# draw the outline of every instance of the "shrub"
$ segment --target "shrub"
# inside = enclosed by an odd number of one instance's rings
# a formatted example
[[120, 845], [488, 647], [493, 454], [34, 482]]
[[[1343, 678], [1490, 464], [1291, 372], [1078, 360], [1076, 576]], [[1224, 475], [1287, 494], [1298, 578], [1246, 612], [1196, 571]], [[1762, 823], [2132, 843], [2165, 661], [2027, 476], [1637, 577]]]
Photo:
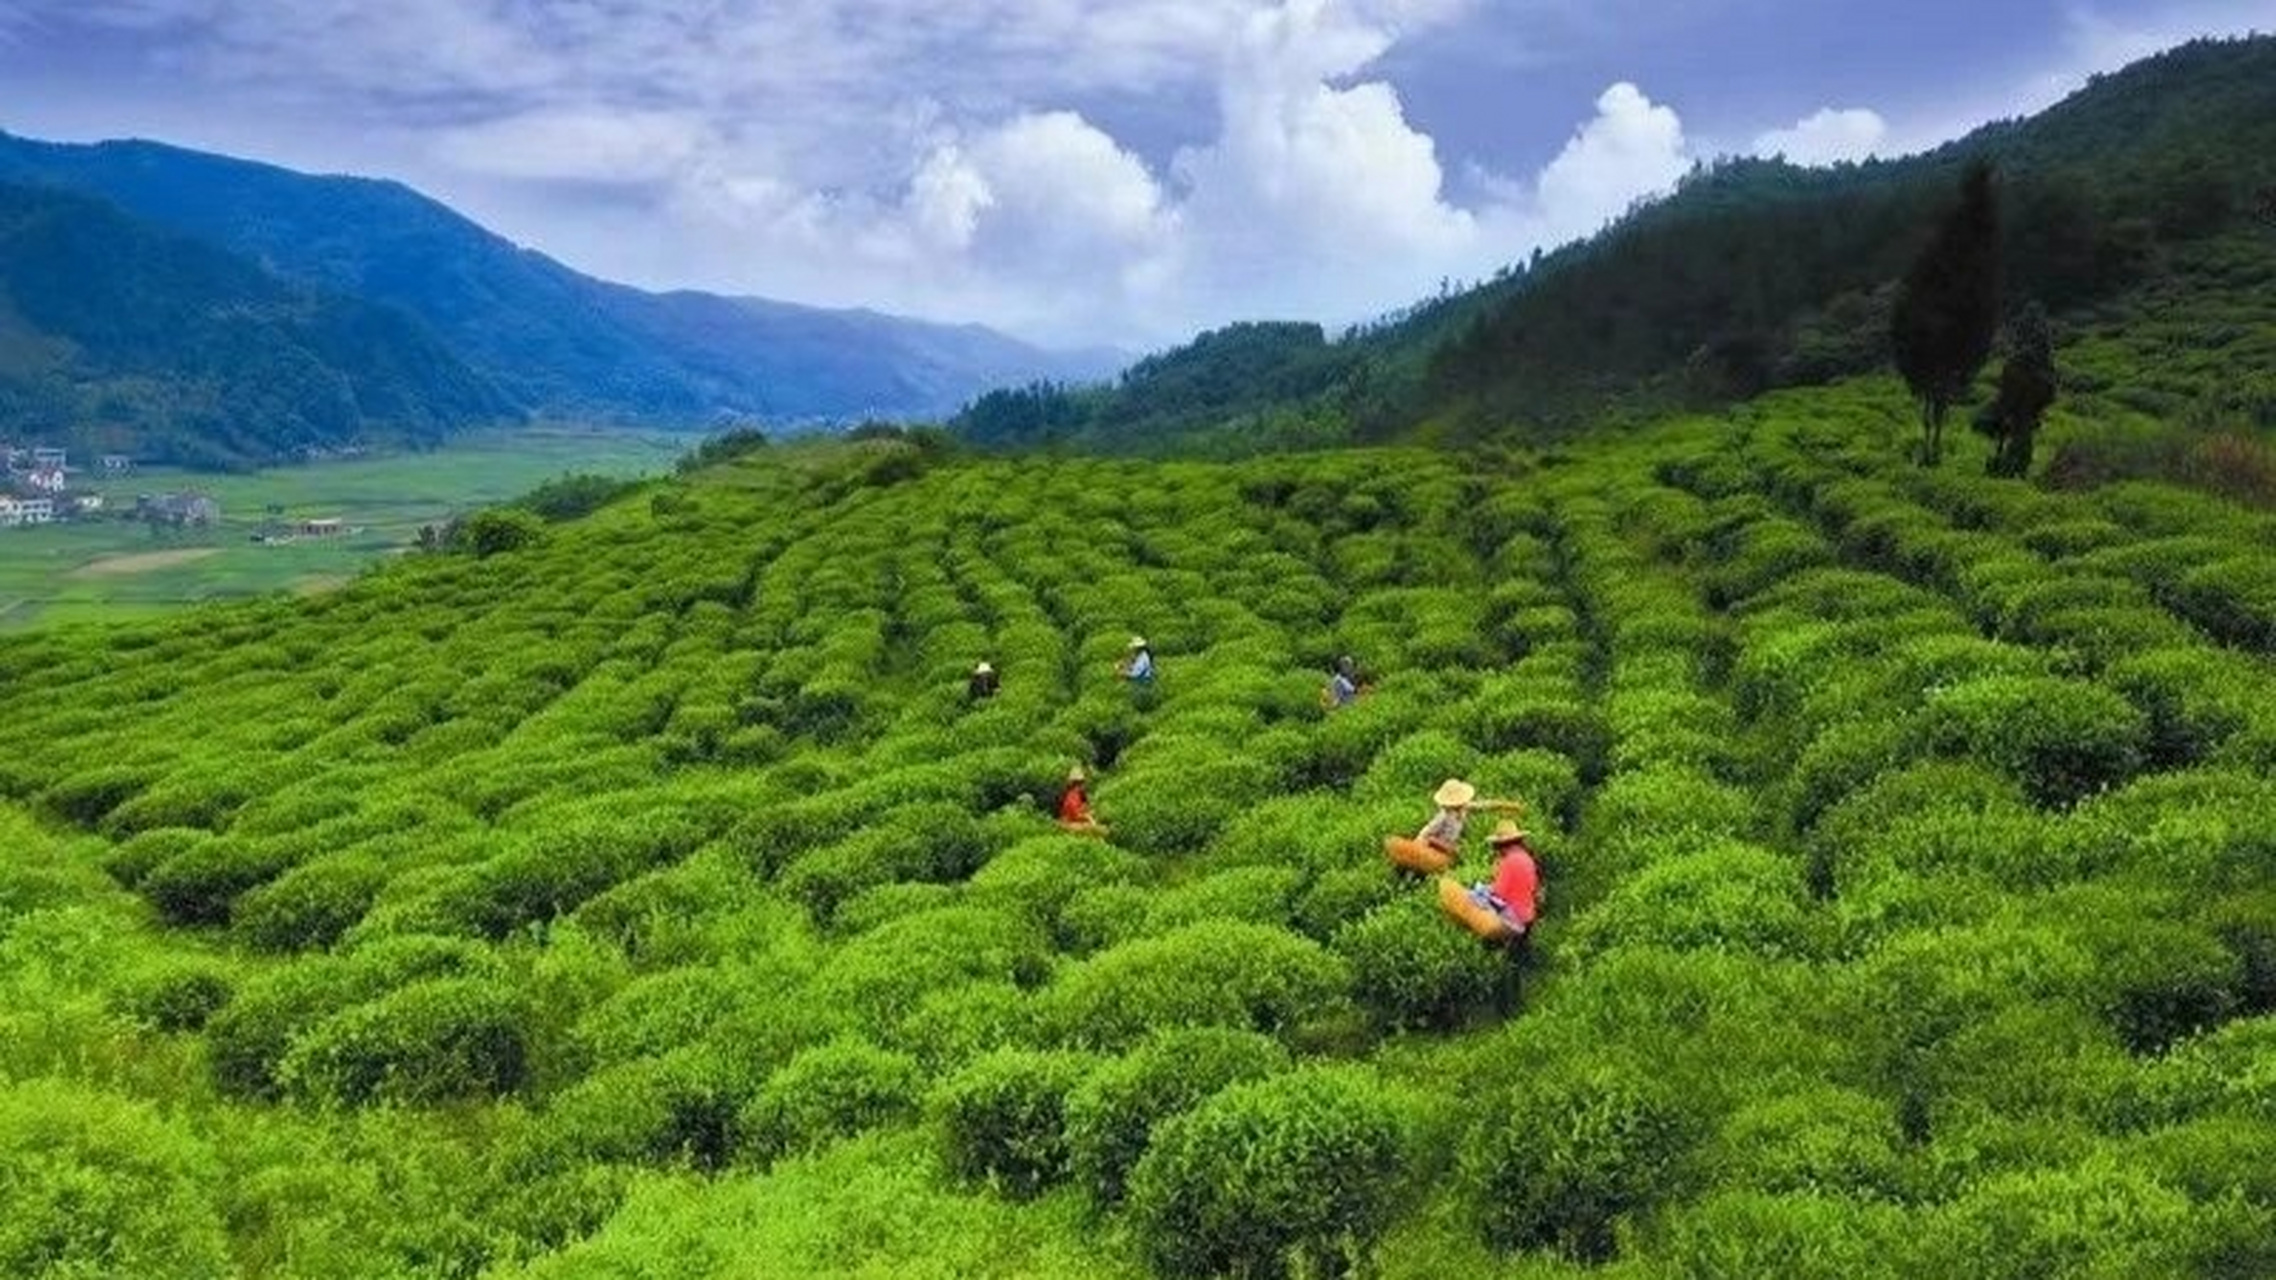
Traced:
[[155, 869], [176, 857], [215, 839], [211, 832], [194, 828], [163, 828], [140, 832], [110, 850], [102, 859], [103, 869], [122, 885], [130, 889], [137, 888]]
[[553, 1170], [601, 1161], [687, 1162], [707, 1171], [725, 1166], [737, 1146], [736, 1111], [721, 1061], [708, 1046], [687, 1046], [659, 1056], [623, 1063], [592, 1074], [551, 1100], [528, 1149], [517, 1154], [523, 1168]]
[[1832, 1087], [1819, 1087], [1773, 1097], [1741, 1109], [1725, 1123], [1713, 1157], [1722, 1182], [1773, 1194], [1819, 1194], [1831, 1196], [1895, 1197], [1905, 1190], [1901, 1138], [1893, 1108], [1886, 1101], [1864, 1093]]
[[1925, 1273], [2001, 1278], [2061, 1275], [2202, 1275], [2224, 1249], [2257, 1235], [2264, 1244], [2267, 1220], [2234, 1201], [2204, 1207], [2140, 1169], [2103, 1157], [2072, 1167], [2006, 1174], [1983, 1181], [1937, 1214], [1934, 1227], [1922, 1234], [1921, 1262]]
[[1012, 1196], [1030, 1197], [1064, 1178], [1069, 1166], [1064, 1114], [1066, 1099], [1094, 1062], [1076, 1053], [1002, 1049], [976, 1060], [950, 1078], [932, 1096], [929, 1108], [942, 1126], [949, 1168], [958, 1177], [987, 1182]]
[[928, 1072], [939, 1073], [958, 1067], [992, 1049], [1013, 1046], [1038, 1046], [1042, 1041], [1040, 1016], [1030, 995], [1008, 982], [983, 980], [935, 991], [924, 996], [892, 1032], [888, 1047], [913, 1054]]
[[1902, 1208], [1809, 1191], [1775, 1195], [1742, 1191], [1717, 1194], [1672, 1213], [1663, 1238], [1650, 1259], [1670, 1274], [1706, 1276], [1775, 1276], [1797, 1280], [1891, 1280], [1920, 1273], [1914, 1259], [1919, 1228]]
[[1606, 1058], [1559, 1061], [1550, 1071], [1484, 1106], [1462, 1154], [1466, 1178], [1480, 1201], [1480, 1222], [1488, 1242], [1503, 1250], [1554, 1248], [1582, 1261], [1603, 1261], [1612, 1257], [1619, 1223], [1658, 1204], [1675, 1192], [1700, 1125], [1656, 1074]]
[[2221, 1023], [2237, 1010], [2244, 975], [2239, 957], [2206, 931], [2161, 919], [2144, 910], [2138, 894], [2090, 890], [2066, 896], [2077, 944], [2094, 957], [2097, 973], [2092, 987], [2120, 1040], [2135, 1053], [2155, 1053], [2186, 1036]]
[[1321, 873], [1302, 893], [1295, 910], [1296, 927], [1305, 935], [1323, 941], [1332, 938], [1338, 930], [1365, 917], [1376, 908], [1400, 898], [1408, 887], [1406, 880], [1375, 860], [1364, 864], [1338, 868]]
[[174, 961], [137, 976], [126, 993], [125, 1006], [136, 1017], [163, 1032], [195, 1031], [201, 1029], [213, 1015], [229, 1002], [235, 987], [225, 971], [212, 963]]
[[498, 982], [481, 979], [447, 978], [416, 983], [328, 1018], [297, 1039], [278, 1068], [279, 1077], [292, 1092], [317, 1100], [349, 1105], [375, 1101], [424, 1104], [501, 1095], [520, 1086], [528, 1069], [528, 1014], [521, 996]]
[[1471, 1011], [1492, 1001], [1508, 981], [1508, 961], [1499, 950], [1481, 947], [1476, 938], [1444, 917], [1432, 900], [1425, 895], [1409, 894], [1336, 931], [1332, 947], [1350, 965], [1355, 996], [1382, 1026], [1393, 1029], [1424, 1028], [1452, 1029]]
[[807, 987], [810, 1001], [852, 1026], [888, 1029], [912, 1012], [930, 994], [979, 980], [1032, 984], [1044, 977], [1049, 965], [1047, 942], [1040, 925], [1007, 912], [968, 904], [899, 917], [843, 944], [830, 953]]
[[154, 868], [138, 887], [168, 922], [181, 926], [227, 924], [234, 903], [240, 894], [271, 881], [293, 865], [299, 855], [293, 850], [282, 846], [223, 838], [191, 847]]
[[2199, 568], [2183, 576], [2172, 591], [2175, 608], [2219, 639], [2263, 653], [2276, 652], [2276, 573], [2262, 556], [2232, 558]]
[[1564, 946], [1573, 955], [1583, 959], [1626, 947], [1655, 946], [1678, 950], [1709, 948], [1748, 951], [1771, 957], [1806, 958], [1819, 950], [1818, 932], [1808, 910], [1800, 867], [1755, 846], [1726, 842], [1675, 855], [1637, 871], [1576, 920]]
[[1234, 922], [1206, 922], [1111, 949], [1067, 968], [1045, 994], [1052, 1021], [1074, 1042], [1107, 1050], [1132, 1044], [1157, 1031], [1186, 1026], [1227, 1026], [1281, 1033], [1329, 1013], [1346, 998], [1351, 976], [1342, 961], [1315, 943], [1281, 929]]
[[1152, 1263], [1170, 1275], [1283, 1275], [1293, 1259], [1315, 1274], [1363, 1270], [1403, 1199], [1413, 1128], [1404, 1109], [1371, 1073], [1356, 1068], [1300, 1070], [1223, 1090], [1190, 1113], [1165, 1121], [1129, 1177], [1130, 1208], [1141, 1246]]
[[2103, 673], [2103, 682], [2143, 711], [2148, 718], [2147, 760], [2154, 766], [2179, 769], [2206, 759], [2254, 720], [2270, 696], [2263, 673], [2243, 656], [2193, 648], [2150, 650], [2116, 660]]
[[53, 784], [41, 793], [40, 800], [45, 807], [67, 820], [89, 828], [96, 826], [116, 808], [144, 790], [156, 779], [156, 772], [148, 767], [124, 765], [106, 765], [72, 774]]
[[814, 1150], [832, 1141], [916, 1114], [921, 1100], [923, 1072], [916, 1058], [849, 1038], [806, 1050], [773, 1074], [740, 1113], [738, 1127], [744, 1147], [763, 1163], [781, 1156]]
[[231, 924], [254, 947], [272, 951], [288, 951], [330, 946], [362, 918], [388, 879], [378, 862], [352, 855], [325, 858], [293, 868], [275, 880], [246, 892], [233, 906]]
[[229, 1273], [227, 1241], [210, 1192], [214, 1163], [206, 1148], [146, 1105], [65, 1083], [45, 1080], [0, 1084], [0, 1264], [0, 1272], [13, 1276], [131, 1276], [153, 1280], [205, 1280]]
[[2095, 686], [2047, 677], [1997, 676], [1971, 681], [1932, 696], [1920, 730], [1927, 745], [1940, 752], [1968, 755], [2011, 773], [2041, 804], [2066, 805], [2133, 775], [2149, 742], [2148, 722], [2140, 712], [2117, 695]]
[[1256, 1033], [1222, 1028], [1200, 1028], [1167, 1032], [1123, 1057], [1096, 1068], [1069, 1097], [1066, 1108], [1066, 1133], [1076, 1183], [1102, 1205], [1118, 1204], [1124, 1196], [1127, 1175], [1144, 1153], [1157, 1126], [1233, 1084], [1261, 1078], [1288, 1069], [1290, 1056], [1279, 1044]]
[[1275, 926], [1287, 923], [1291, 915], [1290, 900], [1304, 876], [1300, 869], [1284, 866], [1240, 866], [1169, 889], [1148, 894], [1149, 905], [1145, 915], [1145, 932], [1160, 933], [1186, 925], [1211, 920], [1242, 921]]

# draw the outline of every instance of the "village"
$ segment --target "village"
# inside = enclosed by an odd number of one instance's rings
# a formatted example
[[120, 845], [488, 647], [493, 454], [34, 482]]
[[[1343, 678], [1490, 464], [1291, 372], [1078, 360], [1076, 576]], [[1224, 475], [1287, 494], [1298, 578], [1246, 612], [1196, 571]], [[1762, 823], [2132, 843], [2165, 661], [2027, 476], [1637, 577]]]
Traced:
[[[89, 485], [116, 485], [137, 475], [136, 461], [126, 454], [98, 454], [92, 469], [73, 465], [68, 449], [42, 446], [24, 447], [0, 443], [0, 528], [19, 528], [107, 519], [138, 522], [163, 530], [211, 530], [219, 528], [224, 514], [217, 498], [195, 490], [135, 493], [131, 505]], [[357, 532], [338, 517], [287, 519], [274, 507], [250, 539], [257, 544], [283, 544], [303, 538], [331, 538]]]

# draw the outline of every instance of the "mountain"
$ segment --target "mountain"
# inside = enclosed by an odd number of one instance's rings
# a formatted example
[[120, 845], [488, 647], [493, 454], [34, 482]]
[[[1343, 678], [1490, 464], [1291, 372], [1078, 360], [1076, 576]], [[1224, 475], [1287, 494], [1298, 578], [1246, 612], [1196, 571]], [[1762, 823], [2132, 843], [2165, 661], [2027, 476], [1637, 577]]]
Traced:
[[[2000, 172], [2009, 298], [2037, 298], [2071, 325], [2092, 324], [2097, 308], [2212, 262], [2191, 296], [2225, 287], [2218, 261], [2276, 253], [2265, 220], [2276, 216], [2276, 37], [2192, 43], [2103, 77], [2039, 116], [1991, 125], [1936, 151], [1904, 159], [1808, 170], [1770, 159], [1731, 159], [1700, 167], [1669, 197], [1641, 207], [1591, 239], [1507, 268], [1483, 286], [1432, 300], [1333, 344], [1290, 342], [1261, 366], [1253, 343], [1227, 345], [1216, 335], [1141, 365], [1103, 393], [1040, 385], [978, 401], [959, 416], [956, 429], [977, 442], [1022, 443], [1045, 439], [1110, 450], [1261, 449], [1328, 438], [1370, 440], [1560, 434], [1671, 408], [1713, 407], [1775, 387], [1818, 384], [1884, 366], [1890, 290], [1973, 158], [1990, 159]], [[1294, 392], [1261, 401], [1254, 388], [1277, 381]], [[1241, 370], [1238, 381], [1198, 373], [1195, 365]], [[2226, 255], [2195, 248], [2227, 237], [2238, 241]], [[1169, 381], [1141, 374], [1166, 365], [1186, 372]]]
[[510, 401], [445, 348], [426, 325], [399, 311], [311, 286], [283, 281], [236, 255], [129, 216], [108, 203], [65, 192], [0, 183], [0, 426], [9, 438], [93, 449], [129, 449], [148, 459], [204, 466], [246, 465], [359, 442], [433, 443], [454, 430], [512, 413]]
[[508, 241], [403, 184], [359, 178], [311, 176], [277, 167], [141, 141], [72, 145], [39, 142], [0, 133], [0, 180], [47, 184], [99, 195], [139, 216], [244, 255], [281, 276], [400, 308], [424, 321], [458, 354], [519, 405], [538, 414], [695, 425], [729, 414], [787, 420], [944, 413], [987, 387], [1036, 378], [1080, 378], [1108, 372], [1116, 361], [1109, 352], [1047, 352], [981, 327], [932, 324], [859, 310], [830, 310], [693, 292], [655, 293], [598, 280]]

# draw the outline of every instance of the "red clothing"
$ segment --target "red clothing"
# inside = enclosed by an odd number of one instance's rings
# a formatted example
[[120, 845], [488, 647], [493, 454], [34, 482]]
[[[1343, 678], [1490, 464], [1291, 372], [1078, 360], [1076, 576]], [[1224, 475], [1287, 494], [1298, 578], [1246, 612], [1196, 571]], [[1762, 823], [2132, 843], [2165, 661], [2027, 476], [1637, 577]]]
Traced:
[[1529, 926], [1535, 920], [1538, 883], [1538, 872], [1534, 859], [1523, 844], [1511, 844], [1497, 861], [1490, 890], [1519, 921]]
[[1091, 821], [1091, 813], [1084, 786], [1077, 784], [1068, 786], [1062, 796], [1058, 811], [1058, 820], [1066, 823], [1083, 824]]

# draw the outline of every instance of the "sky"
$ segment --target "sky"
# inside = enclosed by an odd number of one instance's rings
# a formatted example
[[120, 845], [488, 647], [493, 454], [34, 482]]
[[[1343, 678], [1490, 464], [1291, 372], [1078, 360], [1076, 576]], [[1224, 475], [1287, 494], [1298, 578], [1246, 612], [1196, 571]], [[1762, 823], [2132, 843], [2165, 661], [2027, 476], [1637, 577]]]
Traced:
[[1363, 321], [1591, 231], [1715, 155], [1777, 154], [1811, 165], [1908, 153], [2052, 103], [2093, 75], [2198, 35], [2276, 31], [2274, 0], [956, 0], [0, 0], [0, 130], [63, 141], [139, 136], [307, 169], [399, 179], [582, 271], [649, 287], [706, 289], [992, 325], [1048, 345], [1153, 348], [1237, 318]]

